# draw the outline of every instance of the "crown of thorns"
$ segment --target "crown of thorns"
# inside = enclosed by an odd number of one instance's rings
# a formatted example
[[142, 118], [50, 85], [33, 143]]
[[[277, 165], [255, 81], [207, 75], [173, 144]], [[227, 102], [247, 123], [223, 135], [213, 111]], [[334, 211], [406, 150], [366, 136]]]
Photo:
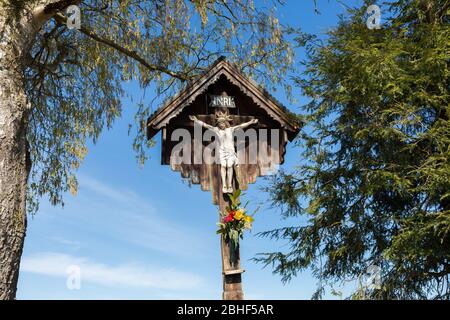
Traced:
[[216, 122], [218, 123], [229, 122], [230, 122], [234, 119], [226, 112], [220, 112], [220, 111], [216, 113], [215, 118]]

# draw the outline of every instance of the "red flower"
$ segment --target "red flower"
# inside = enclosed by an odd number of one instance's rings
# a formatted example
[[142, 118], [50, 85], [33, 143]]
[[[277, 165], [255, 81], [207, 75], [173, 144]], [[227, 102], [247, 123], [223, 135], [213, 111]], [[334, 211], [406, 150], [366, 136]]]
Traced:
[[232, 212], [234, 211], [230, 212], [228, 216], [225, 217], [223, 221], [225, 222], [223, 223], [228, 223], [233, 221], [234, 219], [234, 212]]

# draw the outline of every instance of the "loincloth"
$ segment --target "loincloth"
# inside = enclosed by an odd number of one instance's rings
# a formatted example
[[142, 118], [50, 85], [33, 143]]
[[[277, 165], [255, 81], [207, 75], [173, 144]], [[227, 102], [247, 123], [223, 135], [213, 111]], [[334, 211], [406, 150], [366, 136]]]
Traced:
[[236, 153], [234, 149], [221, 147], [219, 149], [219, 156], [220, 164], [223, 166], [227, 166], [238, 165], [238, 158]]

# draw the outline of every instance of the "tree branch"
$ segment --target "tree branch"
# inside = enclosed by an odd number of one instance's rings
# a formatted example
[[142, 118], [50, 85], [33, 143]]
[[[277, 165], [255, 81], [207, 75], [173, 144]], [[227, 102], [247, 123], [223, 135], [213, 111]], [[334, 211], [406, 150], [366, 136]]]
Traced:
[[43, 5], [42, 4], [34, 8], [32, 15], [32, 24], [36, 29], [40, 29], [41, 26], [53, 16], [60, 11], [65, 10], [69, 5], [79, 4], [82, 0], [63, 0], [59, 1], [56, 1]]
[[[172, 77], [182, 81], [188, 81], [191, 79], [185, 74], [177, 73], [166, 68], [162, 66], [155, 65], [150, 63], [142, 57], [136, 51], [128, 49], [118, 44], [112, 40], [102, 37], [90, 30], [85, 27], [81, 26], [82, 27], [78, 30], [90, 38], [96, 41], [106, 45], [135, 60], [151, 71], [156, 71], [164, 73]], [[54, 15], [55, 20], [60, 23], [66, 23], [67, 19], [64, 15], [58, 13]]]
[[43, 12], [47, 15], [53, 15], [65, 9], [71, 5], [79, 4], [82, 0], [63, 0], [59, 1], [53, 2], [45, 6]]

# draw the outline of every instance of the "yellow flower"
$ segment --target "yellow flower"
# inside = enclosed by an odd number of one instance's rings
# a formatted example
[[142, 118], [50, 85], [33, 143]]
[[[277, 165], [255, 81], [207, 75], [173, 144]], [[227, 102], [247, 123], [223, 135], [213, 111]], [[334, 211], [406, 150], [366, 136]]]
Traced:
[[250, 223], [252, 223], [254, 220], [255, 219], [251, 216], [246, 215], [244, 218], [245, 222]]
[[238, 209], [240, 210], [237, 210], [234, 216], [234, 219], [238, 221], [239, 221], [245, 217], [243, 216], [245, 216], [243, 211], [241, 210], [243, 209]]
[[244, 217], [245, 225], [244, 223], [244, 228], [249, 229], [253, 228], [252, 227], [252, 222], [254, 221], [253, 217], [247, 215]]

